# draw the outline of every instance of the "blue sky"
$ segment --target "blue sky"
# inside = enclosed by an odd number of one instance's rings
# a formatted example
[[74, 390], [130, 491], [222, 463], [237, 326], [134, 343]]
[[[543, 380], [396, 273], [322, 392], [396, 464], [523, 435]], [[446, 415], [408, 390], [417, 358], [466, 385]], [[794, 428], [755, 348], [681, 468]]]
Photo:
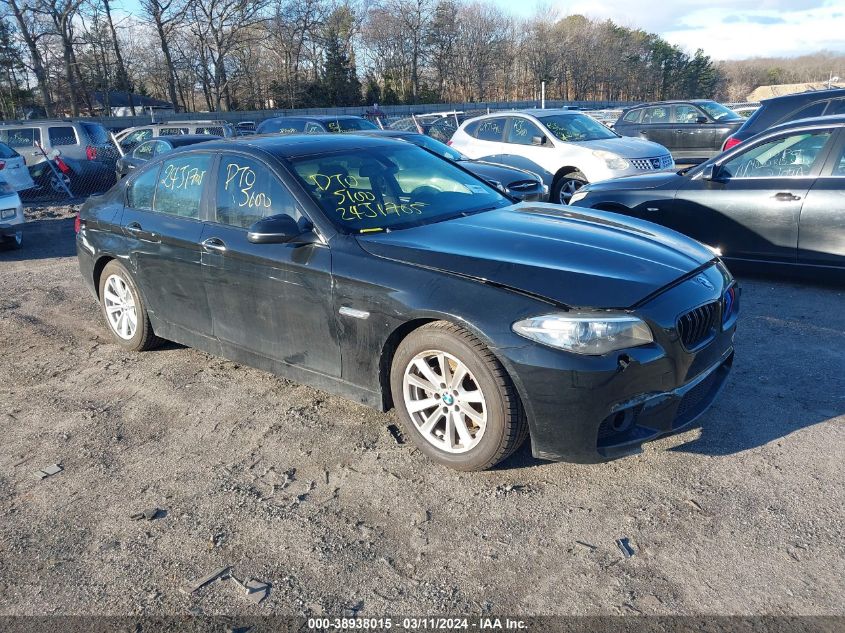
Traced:
[[734, 59], [765, 56], [793, 56], [825, 50], [845, 53], [845, 0], [675, 0], [656, 2], [652, 0], [516, 0], [488, 0], [515, 15], [530, 17], [536, 13], [565, 15], [580, 14], [602, 19], [609, 18], [622, 25], [658, 33], [671, 42], [691, 51], [701, 48], [714, 59]]

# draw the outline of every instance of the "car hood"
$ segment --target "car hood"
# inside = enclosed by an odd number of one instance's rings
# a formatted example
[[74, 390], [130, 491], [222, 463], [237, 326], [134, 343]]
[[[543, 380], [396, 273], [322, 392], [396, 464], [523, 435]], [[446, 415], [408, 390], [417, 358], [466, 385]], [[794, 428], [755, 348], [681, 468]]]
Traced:
[[655, 157], [665, 155], [670, 153], [668, 149], [661, 145], [644, 139], [628, 137], [606, 139], [577, 142], [579, 146], [595, 151], [601, 150], [614, 153], [624, 158], [644, 158]]
[[538, 177], [527, 171], [483, 161], [460, 161], [459, 164], [466, 169], [476, 175], [488, 181], [492, 180], [500, 183], [506, 186], [510, 183], [519, 181], [530, 180], [539, 181]]
[[700, 243], [660, 226], [615, 214], [540, 203], [523, 203], [501, 209], [407, 229], [357, 237], [361, 246], [373, 255], [471, 277], [542, 297], [562, 305], [605, 309], [629, 307], [713, 259], [713, 254]]
[[674, 172], [658, 172], [639, 175], [626, 176], [587, 184], [583, 189], [590, 192], [601, 192], [635, 190], [678, 187], [683, 181], [685, 177], [681, 176]]

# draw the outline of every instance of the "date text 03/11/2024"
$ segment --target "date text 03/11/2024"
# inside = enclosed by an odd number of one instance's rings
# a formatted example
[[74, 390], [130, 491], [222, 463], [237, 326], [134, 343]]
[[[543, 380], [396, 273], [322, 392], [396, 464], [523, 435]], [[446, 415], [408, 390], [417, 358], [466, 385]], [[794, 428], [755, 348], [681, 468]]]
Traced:
[[420, 617], [391, 618], [309, 618], [307, 624], [308, 630], [384, 630], [397, 629], [409, 631], [440, 630], [528, 630], [528, 623], [522, 619], [487, 617], [474, 618]]

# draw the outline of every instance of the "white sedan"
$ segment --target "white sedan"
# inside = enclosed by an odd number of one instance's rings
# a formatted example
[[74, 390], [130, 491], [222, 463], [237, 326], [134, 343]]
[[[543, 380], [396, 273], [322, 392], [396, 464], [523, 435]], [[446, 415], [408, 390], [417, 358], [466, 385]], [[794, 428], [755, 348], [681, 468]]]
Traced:
[[450, 145], [471, 158], [504, 164], [532, 172], [540, 176], [551, 191], [550, 201], [567, 204], [575, 191], [586, 183], [630, 175], [674, 169], [674, 161], [668, 149], [656, 143], [642, 139], [622, 137], [585, 114], [573, 111], [548, 109], [489, 114], [464, 122], [452, 137]]

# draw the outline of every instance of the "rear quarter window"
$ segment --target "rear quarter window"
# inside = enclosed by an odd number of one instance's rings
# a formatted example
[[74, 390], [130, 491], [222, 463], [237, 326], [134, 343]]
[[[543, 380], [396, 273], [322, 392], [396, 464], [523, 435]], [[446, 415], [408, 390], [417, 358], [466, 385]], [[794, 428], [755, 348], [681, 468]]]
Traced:
[[642, 109], [633, 109], [626, 113], [623, 117], [623, 121], [627, 123], [639, 123], [642, 115]]
[[75, 129], [71, 126], [52, 126], [48, 128], [48, 135], [50, 146], [65, 146], [76, 145], [78, 142]]

